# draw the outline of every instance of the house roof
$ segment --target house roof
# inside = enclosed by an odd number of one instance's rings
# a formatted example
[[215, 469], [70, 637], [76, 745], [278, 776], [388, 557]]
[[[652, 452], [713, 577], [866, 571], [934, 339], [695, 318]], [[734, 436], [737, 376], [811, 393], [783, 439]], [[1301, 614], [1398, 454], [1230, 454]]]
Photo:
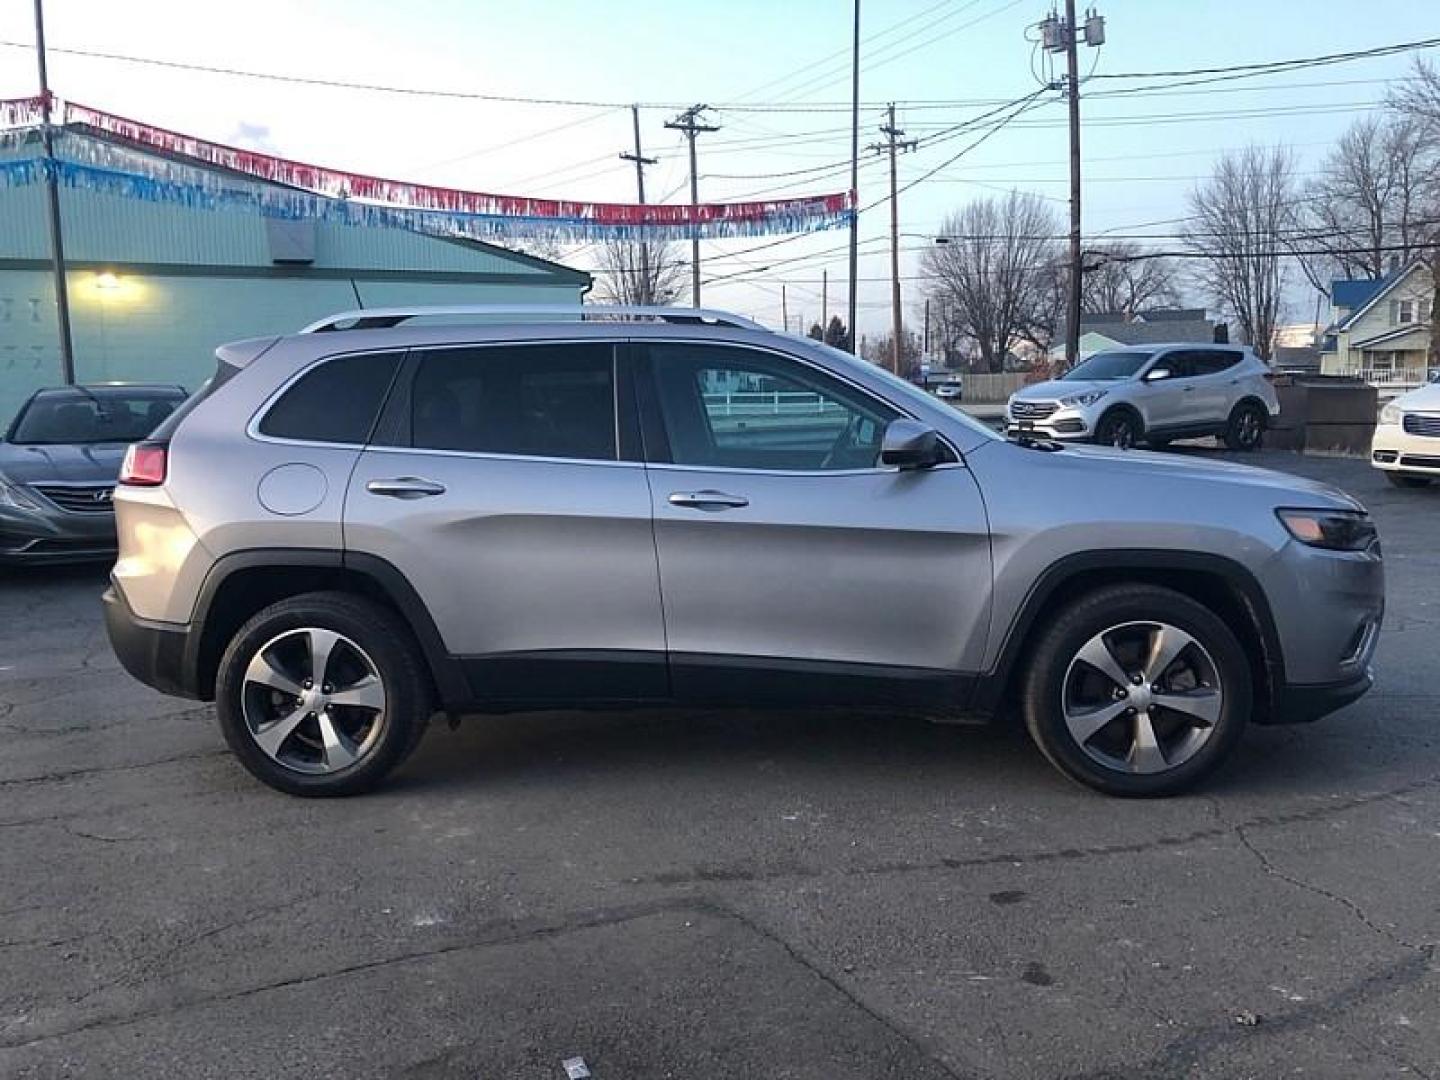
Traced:
[[1407, 323], [1360, 341], [1352, 342], [1351, 347], [1364, 350], [1383, 344], [1391, 344], [1409, 335], [1414, 334], [1423, 339], [1428, 328], [1424, 324], [1418, 323]]
[[[1416, 259], [1392, 272], [1382, 279], [1373, 280], [1332, 282], [1332, 303], [1340, 307], [1347, 306], [1338, 298], [1342, 295], [1363, 296], [1349, 314], [1335, 324], [1335, 329], [1345, 329], [1355, 323], [1382, 298], [1423, 265]], [[1353, 290], [1342, 290], [1341, 286], [1356, 286], [1369, 287]]]
[[[1182, 342], [1211, 344], [1214, 340], [1214, 328], [1208, 320], [1201, 319], [1197, 321], [1162, 321], [1158, 323], [1142, 322], [1118, 323], [1089, 328], [1089, 332], [1096, 332], [1111, 340], [1127, 345], [1156, 344], [1168, 344]], [[1087, 329], [1082, 323], [1082, 331]]]
[[1129, 324], [1134, 321], [1149, 323], [1167, 321], [1200, 322], [1207, 321], [1207, 313], [1205, 309], [1178, 309], [1154, 309], [1137, 312], [1133, 314], [1121, 311], [1096, 312], [1082, 314], [1080, 321], [1082, 331], [1088, 328], [1108, 327], [1117, 324]]
[[1354, 310], [1366, 304], [1385, 284], [1385, 278], [1375, 279], [1338, 280], [1332, 282], [1332, 302], [1335, 307]]

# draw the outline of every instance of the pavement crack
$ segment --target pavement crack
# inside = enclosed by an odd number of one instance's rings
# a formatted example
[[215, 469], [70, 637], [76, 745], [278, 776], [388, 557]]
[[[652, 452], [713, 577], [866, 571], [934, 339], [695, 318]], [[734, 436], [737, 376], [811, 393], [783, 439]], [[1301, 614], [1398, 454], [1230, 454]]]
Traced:
[[216, 750], [192, 751], [147, 761], [115, 766], [98, 766], [69, 770], [64, 770], [29, 776], [0, 779], [0, 788], [65, 782], [94, 775], [105, 775], [145, 769], [183, 761], [190, 761], [229, 755], [229, 750]]

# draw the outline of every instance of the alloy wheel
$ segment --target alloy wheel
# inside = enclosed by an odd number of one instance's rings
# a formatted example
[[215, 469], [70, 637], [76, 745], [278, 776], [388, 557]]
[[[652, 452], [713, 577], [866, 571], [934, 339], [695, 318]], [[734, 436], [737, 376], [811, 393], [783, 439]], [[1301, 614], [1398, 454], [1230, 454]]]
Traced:
[[1225, 698], [1217, 666], [1207, 649], [1193, 635], [1169, 623], [1145, 621], [1120, 624], [1094, 635], [1078, 650], [1067, 668], [1061, 690], [1063, 719], [1072, 738], [1088, 757], [1108, 768], [1128, 773], [1154, 774], [1177, 768], [1195, 756], [1212, 736], [1223, 713]]
[[349, 768], [364, 758], [377, 744], [387, 720], [385, 687], [374, 662], [360, 646], [341, 633], [317, 627], [302, 627], [277, 635], [257, 650], [247, 666], [242, 683], [242, 713], [250, 735], [263, 752], [282, 766], [302, 773], [327, 774]]
[[1132, 448], [1136, 441], [1134, 424], [1128, 417], [1120, 416], [1110, 422], [1107, 437], [1104, 441], [1115, 448], [1126, 449]]
[[1251, 408], [1247, 408], [1242, 410], [1237, 418], [1236, 435], [1237, 442], [1243, 447], [1250, 448], [1258, 444], [1261, 433], [1261, 422], [1258, 410]]

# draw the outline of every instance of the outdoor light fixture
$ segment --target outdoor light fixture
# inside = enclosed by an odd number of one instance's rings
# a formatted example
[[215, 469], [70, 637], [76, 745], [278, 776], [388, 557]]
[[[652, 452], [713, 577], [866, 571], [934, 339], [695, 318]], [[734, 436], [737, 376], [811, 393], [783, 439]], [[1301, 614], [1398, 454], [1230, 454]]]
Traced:
[[120, 288], [121, 283], [119, 277], [115, 273], [106, 271], [96, 275], [95, 282], [95, 287], [101, 290], [112, 291]]

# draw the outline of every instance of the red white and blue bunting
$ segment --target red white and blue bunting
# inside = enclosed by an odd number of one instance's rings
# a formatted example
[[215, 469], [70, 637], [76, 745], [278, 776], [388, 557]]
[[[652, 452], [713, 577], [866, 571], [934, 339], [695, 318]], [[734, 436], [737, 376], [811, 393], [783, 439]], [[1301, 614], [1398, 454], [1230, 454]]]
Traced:
[[[315, 166], [211, 142], [112, 115], [84, 105], [67, 103], [55, 106], [56, 121], [69, 125], [55, 138], [55, 160], [46, 163], [34, 157], [0, 164], [0, 186], [34, 183], [50, 171], [64, 187], [98, 191], [134, 199], [208, 209], [242, 209], [282, 218], [305, 218], [369, 226], [392, 227], [477, 239], [544, 238], [564, 242], [598, 240], [671, 240], [811, 232], [849, 224], [854, 200], [841, 194], [752, 202], [687, 205], [644, 205], [530, 198], [459, 190], [385, 179]], [[0, 102], [0, 123], [38, 123], [40, 99]], [[7, 133], [13, 146], [21, 130]]]

